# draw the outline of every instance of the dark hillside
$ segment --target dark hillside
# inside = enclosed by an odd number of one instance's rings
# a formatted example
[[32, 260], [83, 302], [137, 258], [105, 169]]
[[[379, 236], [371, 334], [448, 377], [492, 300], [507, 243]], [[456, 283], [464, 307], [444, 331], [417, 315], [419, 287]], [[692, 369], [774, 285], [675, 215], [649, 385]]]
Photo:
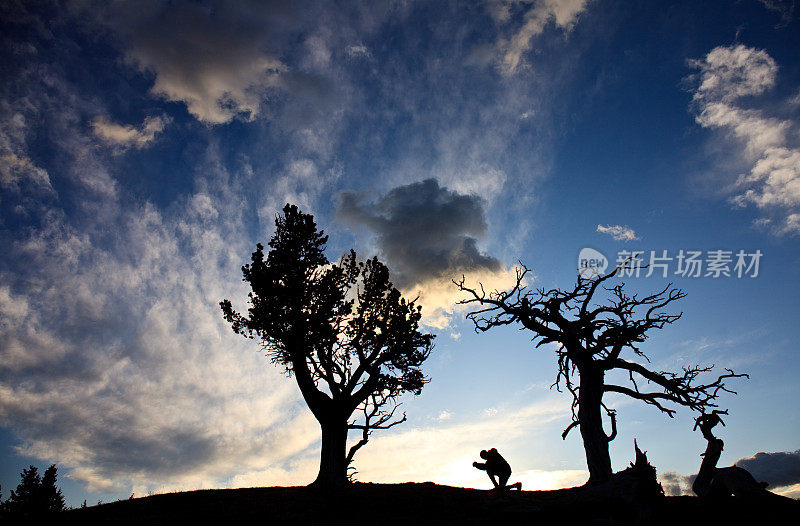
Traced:
[[767, 524], [772, 523], [797, 524], [800, 517], [800, 502], [776, 497], [773, 502], [755, 502], [733, 497], [716, 501], [703, 501], [694, 497], [666, 497], [648, 506], [625, 501], [595, 489], [575, 488], [551, 491], [517, 492], [501, 497], [487, 491], [437, 485], [432, 483], [368, 484], [359, 483], [336, 491], [323, 491], [307, 487], [279, 487], [221, 490], [207, 490], [158, 495], [68, 511], [62, 516], [70, 523], [93, 524], [142, 524], [146, 525], [204, 523], [235, 524], [430, 524], [443, 525], [524, 523], [529, 524]]

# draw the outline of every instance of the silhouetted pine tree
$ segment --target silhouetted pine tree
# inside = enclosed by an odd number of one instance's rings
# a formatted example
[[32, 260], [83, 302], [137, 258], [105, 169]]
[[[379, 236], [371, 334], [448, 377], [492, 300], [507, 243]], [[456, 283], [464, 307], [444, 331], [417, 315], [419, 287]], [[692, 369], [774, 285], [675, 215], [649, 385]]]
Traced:
[[41, 479], [38, 470], [35, 466], [31, 465], [20, 473], [21, 480], [16, 489], [11, 491], [10, 497], [6, 503], [6, 511], [10, 513], [21, 514], [31, 514], [36, 508], [37, 498], [41, 484]]
[[3, 511], [8, 514], [24, 516], [40, 515], [46, 513], [63, 511], [65, 507], [64, 499], [60, 489], [56, 488], [57, 474], [57, 469], [55, 465], [51, 465], [44, 473], [44, 477], [40, 476], [36, 467], [31, 465], [20, 474], [21, 480], [16, 489], [11, 491], [10, 498], [3, 504]]
[[57, 476], [57, 469], [54, 463], [45, 471], [40, 488], [43, 509], [48, 512], [56, 512], [63, 511], [65, 507], [65, 503], [63, 495], [60, 489], [56, 486]]
[[[320, 468], [316, 483], [325, 485], [346, 483], [348, 468], [356, 451], [366, 443], [373, 429], [386, 429], [405, 421], [405, 415], [395, 418], [396, 400], [404, 393], [419, 394], [427, 380], [420, 369], [430, 352], [434, 336], [419, 330], [420, 308], [413, 300], [408, 302], [390, 282], [388, 268], [376, 258], [360, 262], [352, 250], [337, 263], [330, 263], [324, 253], [328, 237], [317, 228], [312, 215], [302, 213], [296, 206], [287, 204], [281, 216], [276, 217], [276, 231], [269, 243], [270, 250], [265, 254], [263, 245], [258, 244], [249, 264], [242, 266], [244, 280], [251, 285], [247, 315], [236, 312], [228, 299], [220, 303], [223, 313], [235, 332], [249, 338], [258, 338], [274, 362], [294, 377], [308, 406], [320, 424], [322, 434]], [[346, 450], [348, 430], [361, 430], [361, 440]]]

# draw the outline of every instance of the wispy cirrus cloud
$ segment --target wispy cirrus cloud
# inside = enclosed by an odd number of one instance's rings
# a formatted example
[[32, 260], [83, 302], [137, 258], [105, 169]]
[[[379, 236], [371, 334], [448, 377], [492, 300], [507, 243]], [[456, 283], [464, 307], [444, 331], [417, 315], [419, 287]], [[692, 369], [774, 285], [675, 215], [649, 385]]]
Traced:
[[598, 232], [611, 235], [614, 240], [621, 241], [632, 241], [640, 239], [632, 228], [627, 226], [615, 225], [604, 225], [598, 224], [596, 230]]
[[6, 189], [11, 189], [19, 191], [21, 185], [29, 183], [36, 189], [48, 192], [53, 192], [49, 175], [46, 170], [36, 165], [30, 158], [25, 155], [21, 156], [12, 151], [5, 151], [7, 152], [0, 156], [0, 185]]
[[[245, 341], [239, 341], [221, 317], [217, 303], [222, 297], [245, 297], [238, 270], [250, 244], [241, 227], [251, 207], [241, 184], [252, 176], [245, 165], [230, 171], [212, 144], [192, 164], [193, 184], [164, 211], [143, 196], [133, 200], [117, 174], [119, 157], [110, 156], [91, 125], [94, 115], [108, 115], [108, 109], [65, 77], [58, 66], [44, 61], [18, 64], [18, 75], [2, 85], [3, 103], [0, 107], [0, 149], [39, 174], [18, 174], [3, 187], [1, 219], [3, 254], [0, 269], [0, 425], [14, 432], [16, 453], [58, 464], [64, 475], [94, 491], [146, 491], [221, 486], [235, 476], [261, 470], [266, 466], [301, 462], [319, 439], [318, 427], [302, 403], [293, 385]], [[33, 192], [28, 180], [34, 176], [60, 191]]]
[[748, 172], [740, 174], [730, 188], [732, 202], [739, 206], [755, 205], [763, 214], [755, 224], [768, 227], [776, 234], [800, 235], [800, 145], [797, 122], [789, 116], [770, 116], [763, 108], [751, 107], [758, 98], [775, 86], [779, 68], [774, 59], [764, 50], [739, 45], [714, 47], [703, 59], [689, 61], [690, 65], [700, 72], [692, 78], [697, 84], [693, 97], [693, 105], [696, 111], [695, 120], [701, 127], [723, 131], [730, 140], [744, 146], [741, 155], [742, 161], [749, 166]]
[[31, 130], [30, 113], [24, 111], [26, 102], [8, 97], [11, 93], [5, 92], [6, 98], [0, 106], [0, 188], [6, 191], [12, 191], [17, 194], [25, 187], [30, 192], [37, 192], [54, 193], [50, 176], [46, 170], [34, 162], [28, 155], [29, 137], [35, 132]]
[[[543, 33], [548, 23], [568, 33], [577, 21], [579, 16], [585, 9], [590, 0], [488, 0], [489, 11], [493, 19], [503, 28], [512, 28], [510, 36], [500, 38], [496, 44], [498, 53], [497, 64], [499, 70], [505, 75], [513, 75], [526, 65], [525, 56], [533, 47], [533, 39]], [[513, 24], [514, 20], [518, 15], [523, 12], [521, 25]]]
[[[75, 42], [61, 41], [76, 22], [85, 23], [104, 60], [77, 73], [103, 73], [132, 89], [128, 99], [79, 74], [69, 75], [45, 48], [24, 42], [13, 48], [30, 50], [19, 74], [5, 83], [1, 121], [8, 138], [6, 185], [27, 199], [25, 228], [10, 231], [0, 278], [0, 362], [10, 374], [0, 377], [0, 420], [18, 436], [18, 452], [59, 464], [70, 477], [93, 488], [133, 488], [137, 492], [248, 484], [302, 484], [314, 478], [318, 429], [290, 381], [271, 368], [252, 342], [239, 341], [221, 319], [216, 303], [223, 297], [245, 298], [238, 269], [271, 221], [271, 214], [288, 200], [324, 216], [332, 182], [348, 177], [345, 188], [375, 188], [382, 194], [357, 198], [358, 222], [385, 238], [412, 294], [422, 293], [433, 324], [446, 326], [456, 291], [449, 279], [462, 273], [490, 288], [504, 288], [510, 275], [500, 259], [480, 245], [491, 242], [486, 211], [492, 206], [529, 216], [530, 190], [547, 167], [536, 152], [547, 145], [545, 96], [553, 91], [542, 79], [521, 74], [532, 41], [518, 40], [517, 75], [501, 76], [492, 68], [465, 70], [463, 51], [472, 44], [459, 38], [485, 26], [456, 8], [444, 7], [437, 20], [419, 18], [404, 27], [409, 36], [396, 47], [384, 45], [383, 31], [419, 6], [410, 2], [346, 2], [338, 9], [285, 11], [286, 3], [178, 2], [75, 4], [79, 16], [35, 23], [61, 49], [79, 49]], [[165, 159], [143, 149], [160, 139], [179, 135], [202, 143], [184, 143]], [[483, 422], [438, 434], [432, 428], [416, 432], [449, 440], [461, 433], [491, 433]], [[153, 196], [138, 185], [166, 178], [160, 162], [180, 181], [170, 181], [170, 191]], [[376, 455], [359, 464], [381, 481], [392, 477]], [[415, 232], [396, 230], [389, 223], [413, 220], [417, 212], [428, 221]], [[488, 484], [469, 464], [481, 445], [464, 442], [467, 475]], [[545, 24], [568, 29], [570, 14], [557, 15], [551, 1]], [[416, 479], [430, 479], [440, 467], [415, 463]], [[180, 125], [160, 127], [144, 115], [171, 115]], [[259, 138], [258, 147], [240, 146], [242, 129]], [[415, 191], [432, 207], [413, 209], [410, 201]], [[428, 38], [437, 40], [423, 56], [413, 45]], [[509, 39], [520, 27], [519, 17], [502, 27]], [[45, 196], [31, 190], [30, 183], [59, 188]], [[541, 420], [515, 412], [514, 419], [536, 426]], [[438, 178], [439, 184], [417, 184], [420, 173]], [[3, 217], [10, 217], [8, 191], [3, 197]], [[411, 259], [399, 252], [403, 245], [418, 250]], [[508, 249], [513, 236], [505, 235], [496, 244]], [[418, 452], [406, 446], [406, 459], [418, 459]], [[224, 142], [233, 136], [238, 142], [226, 152]], [[127, 147], [128, 156], [110, 155]], [[461, 482], [449, 473], [441, 480]], [[534, 4], [519, 4], [522, 14]], [[437, 455], [444, 444], [430, 445]], [[374, 173], [390, 182], [376, 183]]]
[[[216, 486], [233, 477], [301, 455], [319, 439], [317, 425], [298, 399], [293, 385], [247, 344], [234, 336], [218, 314], [217, 301], [223, 297], [242, 297], [245, 293], [236, 283], [242, 248], [233, 235], [237, 226], [218, 217], [237, 218], [235, 202], [224, 202], [218, 192], [197, 192], [177, 215], [164, 215], [148, 203], [130, 206], [119, 202], [114, 217], [116, 241], [108, 246], [99, 234], [81, 229], [57, 211], [49, 214], [49, 227], [21, 238], [12, 248], [10, 260], [26, 262], [27, 271], [4, 277], [0, 293], [0, 362], [7, 373], [0, 382], [0, 419], [21, 437], [18, 453], [59, 463], [70, 478], [86, 483], [90, 490], [114, 491], [132, 487], [140, 491]], [[208, 174], [219, 180], [224, 173]]]
[[796, 16], [798, 4], [797, 4], [796, 0], [758, 0], [767, 9], [778, 13], [781, 18], [781, 24], [784, 25], [792, 21]]

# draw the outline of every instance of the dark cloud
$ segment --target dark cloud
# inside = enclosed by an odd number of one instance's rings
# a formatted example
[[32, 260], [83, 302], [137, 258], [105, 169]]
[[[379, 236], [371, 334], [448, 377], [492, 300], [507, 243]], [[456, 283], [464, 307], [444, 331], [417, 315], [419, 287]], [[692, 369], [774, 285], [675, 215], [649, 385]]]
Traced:
[[800, 450], [792, 452], [780, 452], [770, 453], [760, 452], [751, 457], [740, 459], [734, 464], [749, 471], [757, 480], [768, 482], [770, 488], [782, 487], [800, 483]]
[[378, 247], [397, 277], [398, 286], [407, 286], [432, 279], [451, 278], [460, 273], [479, 270], [499, 271], [504, 267], [500, 261], [479, 251], [476, 239], [486, 235], [487, 229], [482, 199], [475, 195], [462, 195], [440, 186], [435, 179], [428, 180], [397, 187], [374, 201], [369, 201], [365, 194], [356, 192], [343, 192], [338, 195], [337, 216], [351, 225], [364, 226], [376, 233]]

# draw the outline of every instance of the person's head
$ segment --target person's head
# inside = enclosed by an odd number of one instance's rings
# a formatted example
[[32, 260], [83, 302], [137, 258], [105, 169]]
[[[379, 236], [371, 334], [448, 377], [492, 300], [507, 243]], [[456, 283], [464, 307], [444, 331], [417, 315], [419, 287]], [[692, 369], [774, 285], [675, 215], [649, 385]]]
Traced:
[[481, 450], [479, 456], [483, 459], [488, 459], [488, 452], [485, 450]]

